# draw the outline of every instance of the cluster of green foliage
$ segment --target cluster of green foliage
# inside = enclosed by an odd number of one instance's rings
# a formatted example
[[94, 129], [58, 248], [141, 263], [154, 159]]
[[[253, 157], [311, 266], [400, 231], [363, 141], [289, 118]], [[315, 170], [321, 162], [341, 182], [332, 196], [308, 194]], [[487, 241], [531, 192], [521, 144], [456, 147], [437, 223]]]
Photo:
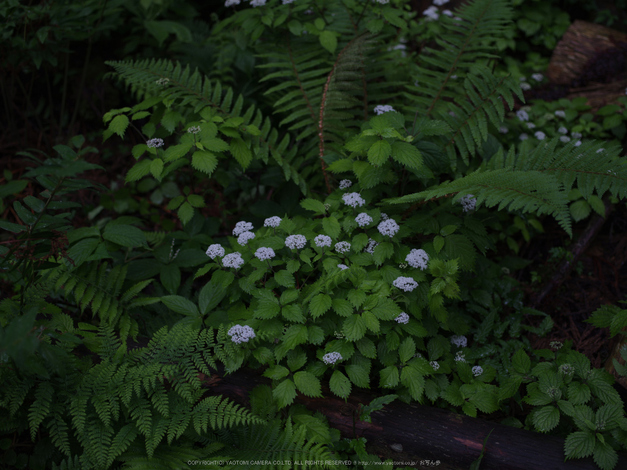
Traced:
[[[128, 186], [176, 212], [183, 230], [155, 231], [139, 216], [93, 212], [93, 226], [73, 228], [70, 218], [81, 205], [61, 200], [92, 185], [78, 175], [99, 167], [85, 162], [82, 136], [54, 148], [60, 157], [46, 159], [23, 177], [0, 187], [0, 198], [11, 198], [19, 221], [0, 221], [0, 228], [15, 235], [0, 250], [0, 276], [13, 284], [17, 295], [0, 303], [1, 412], [4, 436], [29, 436], [37, 444], [31, 455], [16, 452], [9, 437], [1, 441], [16, 465], [44, 468], [47, 460], [59, 468], [179, 468], [190, 460], [328, 460], [348, 455], [361, 464], [382, 462], [365, 451], [363, 440], [343, 441], [322, 416], [294, 403], [296, 395], [349, 397], [354, 387], [379, 389], [383, 395], [363, 410], [362, 420], [394, 398], [453, 409], [469, 415], [505, 411], [507, 424], [566, 436], [566, 458], [592, 456], [602, 470], [614, 468], [618, 450], [627, 448], [627, 425], [622, 402], [611, 386], [613, 378], [567, 346], [558, 353], [532, 349], [522, 331], [545, 335], [553, 328], [550, 316], [524, 306], [514, 280], [504, 274], [521, 267], [520, 259], [491, 259], [490, 253], [501, 240], [514, 238], [502, 226], [543, 228], [539, 219], [549, 215], [572, 236], [572, 191], [594, 209], [606, 192], [618, 200], [627, 194], [627, 169], [616, 145], [592, 141], [562, 145], [558, 137], [512, 145], [498, 131], [521, 93], [518, 80], [495, 73], [493, 63], [514, 15], [508, 0], [477, 0], [427, 26], [399, 0], [386, 3], [330, 0], [283, 2], [271, 0], [258, 8], [243, 3], [207, 33], [206, 43], [235, 45], [264, 75], [252, 98], [247, 86], [254, 73], [238, 77], [233, 64], [219, 53], [211, 57], [224, 80], [167, 58], [108, 62], [116, 76], [129, 87], [137, 103], [106, 112], [104, 139], [136, 132], [140, 142], [130, 152], [136, 161], [124, 177]], [[202, 390], [199, 374], [209, 375], [219, 364], [230, 374], [243, 367], [261, 368], [273, 384], [252, 390], [250, 411]], [[213, 195], [207, 180], [215, 181], [229, 198], [255, 190], [236, 216], [250, 228], [243, 238], [230, 219], [208, 220], [201, 213]], [[439, 36], [419, 54], [394, 47], [414, 31], [437, 27]], [[161, 45], [168, 37], [187, 38], [182, 24], [151, 19], [145, 24]], [[38, 197], [15, 198], [33, 178], [44, 188]], [[232, 327], [248, 327], [255, 336], [235, 343]], [[523, 423], [513, 415], [523, 402], [536, 407]], [[275, 198], [261, 197], [260, 184], [276, 188]], [[536, 327], [525, 321], [528, 315], [543, 317]], [[415, 262], [416, 250], [422, 250], [425, 265]], [[130, 347], [143, 338], [150, 339], [143, 348]], [[303, 245], [286, 240], [301, 235]]]

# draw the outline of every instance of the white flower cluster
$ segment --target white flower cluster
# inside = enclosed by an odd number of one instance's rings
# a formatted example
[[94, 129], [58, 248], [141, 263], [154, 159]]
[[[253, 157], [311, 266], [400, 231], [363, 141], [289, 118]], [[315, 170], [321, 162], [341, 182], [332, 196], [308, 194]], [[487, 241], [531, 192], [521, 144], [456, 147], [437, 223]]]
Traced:
[[339, 264], [336, 266], [342, 270], [349, 269], [347, 265], [343, 264]]
[[206, 251], [206, 255], [210, 257], [211, 259], [215, 259], [216, 257], [220, 257], [224, 256], [225, 252], [224, 248], [219, 244], [211, 244]]
[[521, 82], [520, 84], [520, 88], [525, 91], [527, 91], [531, 89], [531, 85], [530, 84], [525, 82]]
[[227, 7], [233, 6], [235, 5], [239, 5], [241, 1], [242, 0], [226, 0], [224, 6]]
[[246, 325], [242, 326], [238, 324], [229, 329], [228, 335], [232, 337], [232, 341], [238, 344], [243, 342], [247, 342], [251, 339], [256, 337], [256, 336], [252, 327]]
[[544, 78], [543, 74], [539, 73], [535, 73], [531, 75], [532, 79], [533, 79], [538, 82], [541, 82]]
[[465, 359], [465, 354], [464, 354], [460, 351], [458, 351], [454, 359], [457, 362], [461, 361], [462, 362], [466, 362]]
[[400, 324], [406, 324], [408, 323], [410, 318], [408, 314], [404, 312], [401, 312], [394, 320]]
[[396, 110], [390, 105], [378, 105], [374, 108], [374, 112], [378, 115], [388, 112], [392, 112]]
[[554, 114], [559, 117], [563, 118], [567, 117], [565, 115], [565, 111], [563, 110], [556, 110]]
[[373, 220], [371, 216], [370, 216], [366, 213], [360, 213], [355, 219], [355, 220], [361, 228], [362, 227], [366, 226], [373, 222]]
[[476, 198], [471, 194], [469, 194], [464, 196], [458, 201], [462, 204], [464, 212], [467, 212], [476, 208]]
[[526, 133], [522, 133], [519, 135], [519, 139], [522, 141], [523, 141], [528, 139], [528, 135]]
[[258, 249], [257, 249], [255, 253], [255, 255], [260, 261], [267, 260], [271, 259], [275, 257], [275, 253], [273, 249], [271, 248], [266, 247], [262, 247]]
[[507, 131], [509, 131], [507, 127], [503, 126], [499, 127], [499, 133], [505, 134], [509, 132]]
[[481, 366], [474, 366], [472, 369], [472, 371], [475, 377], [481, 375], [483, 372], [483, 370]]
[[422, 270], [426, 269], [429, 258], [428, 254], [422, 249], [412, 249], [410, 253], [407, 256], [405, 261], [411, 266], [415, 268], [419, 268]]
[[342, 196], [342, 199], [346, 205], [348, 205], [354, 208], [358, 206], [360, 207], [364, 205], [365, 204], [365, 200], [361, 197], [359, 193], [355, 192], [351, 193], [347, 193]]
[[428, 17], [431, 20], [437, 20], [439, 17], [438, 7], [432, 5], [430, 7], [423, 11], [423, 15]]
[[534, 123], [530, 122], [527, 123], [527, 128], [532, 129], [533, 129], [537, 126]]
[[305, 246], [307, 241], [305, 236], [301, 235], [291, 235], [286, 238], [285, 243], [288, 248], [293, 249], [301, 249]]
[[398, 288], [406, 292], [410, 292], [414, 290], [418, 285], [418, 284], [413, 278], [400, 276], [395, 280], [393, 281], [393, 285]]
[[567, 134], [568, 132], [567, 128], [566, 128], [562, 126], [558, 128], [558, 132], [562, 134]]
[[241, 233], [238, 238], [238, 242], [241, 246], [245, 246], [250, 240], [255, 238], [255, 234], [253, 232], [247, 231], [242, 233]]
[[243, 342], [247, 342], [251, 339], [256, 337], [254, 331], [251, 327], [246, 325], [244, 326], [237, 324], [229, 329], [228, 334], [231, 338], [234, 343], [239, 344]]
[[334, 364], [338, 361], [342, 360], [342, 355], [338, 352], [332, 352], [324, 355], [322, 359], [325, 364]]
[[546, 136], [542, 131], [538, 131], [533, 135], [539, 140], [544, 140]]
[[375, 248], [379, 243], [374, 240], [370, 238], [368, 244], [364, 250], [368, 253], [373, 254]]
[[223, 266], [238, 269], [245, 263], [239, 252], [235, 252], [227, 255], [222, 259]]
[[335, 250], [339, 253], [345, 253], [349, 252], [351, 248], [351, 244], [350, 243], [345, 241], [342, 241], [335, 244]]
[[467, 339], [465, 336], [461, 335], [453, 335], [450, 339], [451, 343], [454, 345], [458, 347], [466, 347], [467, 345]]
[[332, 242], [331, 237], [330, 237], [326, 235], [319, 235], [314, 238], [314, 242], [317, 247], [330, 247]]
[[251, 0], [250, 3], [251, 6], [256, 7], [265, 5], [267, 0]]
[[528, 121], [529, 119], [528, 113], [522, 109], [516, 112], [516, 114], [517, 116], [520, 121]]
[[442, 6], [447, 3], [449, 3], [450, 0], [433, 0], [433, 5]]
[[572, 375], [574, 372], [575, 371], [573, 366], [571, 364], [565, 363], [567, 364], [562, 364], [559, 368], [559, 373], [563, 374], [564, 375]]
[[243, 221], [239, 221], [241, 222], [237, 222], [235, 227], [233, 230], [233, 236], [238, 236], [244, 232], [250, 231], [254, 229], [252, 223]]
[[350, 180], [346, 179], [340, 181], [339, 186], [340, 189], [346, 189], [352, 186], [352, 182]]
[[150, 148], [156, 148], [161, 147], [165, 144], [164, 143], [163, 139], [159, 138], [155, 138], [148, 140], [146, 143], [149, 149]]
[[278, 227], [282, 220], [279, 216], [274, 216], [269, 218], [265, 219], [264, 223], [264, 227], [270, 227], [274, 228]]
[[392, 219], [388, 219], [379, 223], [378, 228], [379, 232], [383, 235], [388, 235], [386, 236], [392, 237], [398, 232], [399, 228], [398, 224]]
[[430, 364], [434, 370], [435, 371], [437, 371], [440, 367], [439, 363], [436, 361], [431, 361]]
[[389, 216], [385, 213], [381, 213], [381, 220], [385, 220], [384, 221], [389, 219]]
[[200, 132], [201, 130], [202, 129], [198, 126], [191, 126], [191, 127], [187, 129], [187, 132], [192, 134], [196, 134]]

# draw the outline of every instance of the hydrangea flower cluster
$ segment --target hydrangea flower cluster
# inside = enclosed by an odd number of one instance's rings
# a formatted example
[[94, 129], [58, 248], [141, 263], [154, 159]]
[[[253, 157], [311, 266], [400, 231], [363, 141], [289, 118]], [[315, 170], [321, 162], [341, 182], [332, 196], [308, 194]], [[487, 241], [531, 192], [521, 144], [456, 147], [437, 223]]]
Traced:
[[354, 192], [352, 193], [347, 193], [343, 195], [342, 199], [344, 203], [354, 208], [358, 206], [360, 207], [364, 205], [365, 204], [365, 200], [361, 197], [359, 193]]
[[338, 253], [342, 253], [343, 254], [349, 252], [351, 248], [351, 244], [350, 243], [345, 241], [342, 241], [335, 244], [335, 249]]
[[414, 290], [418, 285], [418, 284], [413, 278], [400, 276], [395, 280], [393, 281], [393, 285], [398, 288], [406, 292], [410, 292]]
[[248, 231], [252, 231], [254, 228], [252, 224], [253, 223], [242, 221], [238, 222], [237, 222], [235, 227], [233, 230], [233, 236], [238, 236], [243, 233]]
[[330, 247], [332, 242], [331, 237], [324, 235], [320, 234], [322, 235], [319, 235], [314, 238], [314, 242], [317, 247]]
[[408, 323], [410, 318], [408, 314], [404, 312], [401, 312], [394, 320], [400, 324], [406, 324]]
[[334, 364], [338, 361], [342, 360], [342, 355], [338, 352], [332, 352], [324, 355], [322, 359], [325, 364]]
[[379, 223], [378, 227], [377, 227], [380, 233], [387, 236], [392, 237], [398, 232], [399, 228], [398, 224], [392, 219], [388, 219]]
[[244, 263], [244, 261], [239, 252], [235, 252], [227, 255], [222, 259], [223, 266], [231, 268], [239, 269]]
[[368, 244], [365, 248], [364, 250], [368, 253], [373, 254], [375, 248], [379, 243], [374, 240], [370, 238], [369, 239]]
[[231, 338], [234, 343], [239, 344], [243, 342], [247, 342], [251, 339], [256, 337], [254, 331], [251, 327], [246, 325], [244, 326], [237, 324], [229, 329], [228, 334]]
[[458, 347], [466, 347], [467, 345], [467, 339], [465, 336], [461, 335], [453, 335], [450, 339], [451, 343], [454, 345]]
[[255, 234], [253, 232], [247, 231], [242, 233], [241, 233], [238, 238], [238, 242], [241, 246], [245, 246], [250, 240], [255, 238]]
[[275, 257], [275, 253], [273, 249], [271, 248], [266, 247], [262, 247], [258, 249], [257, 249], [255, 253], [255, 256], [261, 261], [267, 260], [271, 259]]
[[361, 228], [362, 227], [366, 226], [373, 222], [373, 220], [371, 216], [370, 216], [366, 213], [360, 213], [355, 219], [355, 220]]
[[472, 371], [475, 377], [481, 375], [483, 372], [483, 370], [481, 366], [474, 366], [472, 369]]
[[374, 112], [378, 115], [380, 115], [387, 112], [392, 112], [396, 110], [390, 105], [378, 105], [374, 108]]
[[307, 241], [305, 236], [301, 235], [291, 235], [286, 238], [285, 243], [288, 248], [293, 249], [301, 249], [305, 246]]
[[264, 223], [264, 227], [270, 227], [275, 228], [279, 226], [282, 220], [279, 216], [274, 216], [269, 218], [265, 219]]
[[464, 212], [467, 212], [476, 208], [476, 198], [471, 194], [469, 194], [464, 196], [458, 201], [462, 204]]
[[350, 180], [346, 179], [340, 181], [339, 186], [340, 189], [346, 189], [352, 186], [352, 182]]
[[220, 257], [224, 256], [225, 252], [224, 248], [219, 244], [211, 244], [206, 251], [206, 255], [210, 257], [211, 259], [215, 259], [216, 257]]
[[541, 131], [536, 131], [534, 135], [539, 140], [544, 140], [546, 136], [546, 134], [545, 133]]
[[411, 266], [415, 268], [419, 268], [422, 270], [426, 269], [429, 258], [428, 254], [422, 249], [412, 249], [410, 253], [407, 256], [405, 261]]
[[163, 146], [165, 144], [164, 143], [163, 139], [159, 138], [155, 138], [148, 140], [146, 143], [149, 149], [150, 148], [158, 148]]

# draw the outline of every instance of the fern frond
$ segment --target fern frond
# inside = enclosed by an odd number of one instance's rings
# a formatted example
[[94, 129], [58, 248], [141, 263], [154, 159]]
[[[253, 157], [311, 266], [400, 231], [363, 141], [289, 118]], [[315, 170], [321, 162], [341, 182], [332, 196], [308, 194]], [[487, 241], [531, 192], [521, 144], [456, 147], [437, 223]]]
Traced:
[[51, 383], [47, 381], [40, 382], [35, 393], [35, 400], [29, 409], [28, 416], [31, 438], [35, 442], [35, 437], [40, 424], [46, 418], [50, 412], [50, 406], [52, 402], [54, 394], [54, 390]]

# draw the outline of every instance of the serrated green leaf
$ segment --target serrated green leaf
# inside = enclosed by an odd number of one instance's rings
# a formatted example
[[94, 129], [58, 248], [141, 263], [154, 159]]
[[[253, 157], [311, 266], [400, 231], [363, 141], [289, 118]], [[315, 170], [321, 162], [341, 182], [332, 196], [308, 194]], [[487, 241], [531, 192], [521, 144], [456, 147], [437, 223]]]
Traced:
[[316, 376], [309, 372], [305, 371], [299, 371], [294, 374], [294, 381], [297, 388], [300, 392], [307, 396], [312, 397], [322, 397], [320, 380]]
[[296, 388], [295, 383], [288, 379], [285, 379], [277, 386], [273, 388], [272, 393], [274, 398], [277, 402], [279, 408], [283, 408], [291, 404], [296, 396]]
[[130, 225], [114, 224], [109, 223], [105, 228], [102, 236], [104, 239], [125, 247], [136, 247], [143, 246], [148, 247], [146, 237], [142, 231], [138, 228]]
[[547, 432], [553, 429], [558, 425], [560, 417], [559, 409], [554, 406], [544, 406], [534, 412], [533, 417], [533, 422], [535, 427], [537, 431], [542, 432]]
[[361, 315], [364, 321], [365, 327], [374, 333], [379, 333], [380, 329], [380, 324], [378, 319], [372, 312], [367, 310], [362, 313]]
[[320, 33], [319, 40], [321, 45], [332, 54], [334, 53], [337, 47], [337, 39], [334, 33], [328, 30], [325, 30]]
[[264, 371], [263, 376], [275, 380], [279, 380], [289, 375], [290, 371], [286, 367], [279, 365], [275, 365], [270, 367]]
[[384, 388], [392, 388], [397, 386], [399, 382], [399, 372], [397, 367], [392, 365], [386, 367], [380, 371], [380, 386]]
[[565, 455], [566, 459], [581, 458], [589, 457], [592, 454], [595, 447], [595, 437], [592, 433], [583, 431], [577, 431], [567, 436], [565, 442]]
[[123, 139], [125, 131], [129, 124], [129, 120], [127, 116], [123, 114], [119, 114], [111, 121], [109, 125], [108, 130], [115, 133]]
[[329, 385], [330, 389], [333, 393], [341, 398], [348, 398], [352, 387], [349, 379], [339, 370], [335, 370], [332, 375], [330, 379]]
[[614, 470], [618, 461], [618, 454], [608, 443], [604, 442], [596, 442], [596, 444], [593, 453], [593, 458], [594, 462], [598, 465], [601, 470]]
[[128, 172], [125, 178], [126, 183], [140, 180], [142, 178], [150, 173], [150, 168], [153, 161], [149, 159], [145, 159], [135, 164]]
[[295, 286], [295, 279], [293, 274], [286, 270], [279, 270], [274, 276], [275, 281], [281, 286], [285, 287], [290, 288]]
[[37, 221], [37, 217], [30, 212], [31, 211], [27, 209], [18, 201], [14, 201], [13, 206], [15, 210], [21, 221], [28, 225], [33, 225]]
[[398, 141], [392, 142], [391, 151], [391, 155], [394, 160], [413, 170], [420, 170], [423, 166], [423, 160], [422, 155], [418, 149], [409, 143]]
[[185, 225], [192, 219], [194, 212], [194, 210], [192, 206], [189, 202], [184, 202], [179, 208], [177, 212], [177, 214], [183, 225]]
[[380, 166], [384, 164], [389, 158], [392, 152], [392, 148], [390, 144], [385, 140], [382, 139], [375, 142], [369, 149], [367, 153], [368, 160], [372, 165], [376, 166]]
[[409, 362], [409, 360], [413, 358], [416, 351], [416, 346], [414, 340], [410, 337], [403, 339], [399, 347], [398, 351], [401, 363]]
[[512, 366], [516, 372], [523, 374], [528, 373], [531, 367], [531, 361], [529, 357], [523, 349], [519, 349], [512, 357]]
[[311, 314], [314, 319], [320, 316], [330, 309], [332, 305], [332, 300], [330, 296], [326, 294], [316, 294], [312, 299], [309, 306], [310, 308]]
[[222, 285], [209, 281], [201, 290], [199, 296], [199, 302], [200, 312], [204, 315], [218, 306], [226, 294], [226, 291]]
[[567, 394], [569, 400], [573, 405], [577, 405], [584, 404], [590, 400], [591, 396], [591, 392], [589, 387], [585, 384], [577, 381], [573, 381], [568, 385]]
[[360, 387], [365, 388], [369, 388], [369, 376], [368, 369], [363, 365], [359, 364], [350, 364], [344, 367], [347, 374], [352, 383]]
[[180, 159], [186, 155], [192, 147], [192, 143], [186, 143], [177, 145], [170, 146], [165, 150], [164, 155], [164, 161], [168, 162]]
[[230, 144], [230, 149], [231, 153], [241, 166], [245, 171], [252, 161], [252, 153], [245, 142], [240, 138], [232, 138]]
[[193, 153], [191, 163], [192, 167], [208, 175], [211, 175], [217, 166], [218, 161], [216, 156], [212, 153], [204, 150], [200, 150]]
[[162, 296], [161, 300], [168, 308], [177, 313], [180, 313], [186, 315], [196, 316], [200, 314], [199, 310], [195, 304], [184, 297], [177, 295], [169, 295], [167, 296]]
[[351, 315], [354, 310], [349, 301], [343, 299], [334, 298], [332, 301], [332, 307], [335, 312], [339, 315], [343, 317], [347, 317]]
[[336, 217], [327, 217], [322, 220], [322, 224], [325, 234], [332, 238], [336, 239], [340, 236], [341, 228], [339, 222]]
[[424, 391], [425, 384], [425, 380], [423, 376], [418, 369], [417, 369], [411, 364], [402, 368], [400, 378], [402, 384], [408, 388], [410, 394], [414, 400], [420, 400], [421, 397]]
[[572, 218], [577, 222], [582, 220], [586, 218], [590, 215], [591, 209], [590, 205], [584, 200], [580, 200], [570, 204], [569, 208]]
[[356, 341], [362, 338], [365, 334], [366, 330], [366, 326], [364, 321], [361, 316], [357, 314], [354, 314], [349, 317], [345, 319], [342, 330], [348, 341]]
[[163, 170], [164, 164], [162, 159], [161, 158], [157, 158], [157, 159], [152, 160], [150, 167], [150, 171], [152, 174], [156, 179], [160, 179]]
[[445, 240], [442, 236], [438, 235], [434, 238], [433, 242], [434, 248], [436, 252], [436, 253], [440, 253], [440, 252], [444, 246], [445, 242]]
[[325, 214], [326, 210], [323, 203], [314, 199], [308, 198], [301, 201], [300, 204], [304, 209], [314, 212], [316, 214]]

